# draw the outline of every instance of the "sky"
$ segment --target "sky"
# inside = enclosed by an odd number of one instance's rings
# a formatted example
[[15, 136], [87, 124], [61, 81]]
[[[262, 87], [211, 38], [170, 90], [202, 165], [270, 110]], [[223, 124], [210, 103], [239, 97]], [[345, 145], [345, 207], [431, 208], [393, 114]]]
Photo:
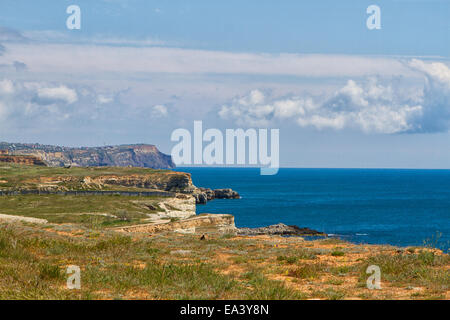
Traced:
[[[450, 168], [450, 1], [446, 0], [330, 0], [302, 1], [249, 0], [245, 1], [177, 0], [166, 1], [132, 0], [42, 0], [38, 1], [2, 0], [0, 4], [0, 140], [11, 142], [33, 142], [71, 146], [95, 146], [136, 143], [156, 144], [162, 152], [169, 153], [174, 145], [170, 135], [177, 127], [192, 130], [194, 120], [202, 120], [204, 128], [232, 129], [241, 128], [274, 128], [280, 130], [280, 164], [287, 167], [406, 168]], [[67, 29], [66, 21], [70, 15], [66, 11], [69, 5], [79, 5], [81, 12], [81, 29]], [[366, 22], [370, 15], [365, 11], [371, 4], [380, 7], [381, 29], [368, 30]]]

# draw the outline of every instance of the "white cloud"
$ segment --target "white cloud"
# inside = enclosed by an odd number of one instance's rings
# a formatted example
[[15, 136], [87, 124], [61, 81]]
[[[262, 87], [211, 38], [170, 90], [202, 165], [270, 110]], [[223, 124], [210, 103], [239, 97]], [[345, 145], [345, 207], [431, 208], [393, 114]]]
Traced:
[[423, 105], [423, 116], [416, 124], [415, 130], [418, 132], [445, 132], [449, 130], [450, 126], [450, 68], [445, 64], [436, 62], [428, 63], [415, 59], [410, 62], [410, 66], [416, 70], [420, 71], [424, 76], [426, 81], [423, 90], [422, 107]]
[[45, 104], [50, 104], [59, 102], [63, 102], [69, 104], [76, 102], [78, 98], [76, 91], [65, 86], [62, 85], [58, 87], [46, 87], [37, 89], [37, 94], [39, 101]]
[[422, 72], [433, 82], [437, 82], [450, 89], [450, 68], [443, 63], [438, 62], [426, 63], [423, 61], [416, 59], [412, 59], [409, 64], [413, 68]]
[[0, 81], [0, 94], [7, 95], [14, 93], [14, 85], [12, 81], [8, 79], [5, 79]]
[[[222, 106], [219, 112], [219, 116], [224, 119], [233, 119], [238, 125], [253, 126], [260, 126], [273, 125], [287, 119], [293, 119], [300, 127], [313, 127], [317, 129], [331, 128], [337, 130], [348, 128], [360, 130], [364, 132], [385, 133], [437, 132], [448, 131], [450, 127], [450, 70], [444, 63], [427, 63], [417, 60], [411, 60], [410, 66], [426, 75], [426, 81], [423, 93], [418, 96], [412, 96], [411, 92], [389, 82], [384, 83], [376, 78], [371, 78], [358, 82], [350, 79], [345, 85], [330, 96], [315, 98], [307, 96], [285, 98], [281, 99], [264, 96], [262, 92], [257, 90], [252, 91], [246, 96], [236, 98], [229, 104]], [[253, 99], [257, 92], [258, 99]]]
[[220, 74], [285, 75], [307, 77], [358, 77], [372, 75], [383, 75], [387, 76], [400, 75], [413, 76], [414, 72], [399, 58], [340, 55], [296, 54], [271, 54], [241, 53], [157, 47], [133, 47], [134, 43], [124, 43], [120, 46], [70, 44], [28, 43], [10, 43], [5, 58], [9, 60], [13, 59], [23, 62], [34, 72], [57, 72], [77, 74], [111, 72], [134, 73], [164, 73], [203, 74], [207, 73]]
[[112, 37], [108, 35], [97, 34], [93, 36], [87, 37], [71, 34], [70, 33], [52, 30], [35, 30], [24, 32], [24, 36], [35, 42], [44, 43], [49, 43], [63, 45], [81, 45], [79, 46], [88, 45], [113, 46], [130, 46], [137, 47], [158, 46], [162, 46], [167, 44], [166, 42], [155, 38], [150, 38], [132, 39], [128, 38]]
[[32, 125], [41, 124], [45, 122], [50, 123], [61, 120], [67, 119], [74, 113], [75, 109], [71, 107], [78, 99], [77, 91], [64, 85], [54, 85], [43, 82], [31, 82], [13, 81], [9, 79], [5, 79], [0, 82], [0, 123], [3, 127], [7, 126], [18, 127], [16, 126], [25, 127]]
[[111, 106], [102, 107], [98, 100], [115, 102], [117, 107], [121, 106], [119, 102], [113, 99], [109, 100], [105, 94], [97, 92], [95, 88], [70, 86], [63, 84], [50, 83], [43, 81], [39, 82], [35, 81], [13, 81], [9, 79], [0, 80], [0, 127], [4, 128], [8, 126], [13, 128], [24, 127], [28, 129], [37, 127], [44, 128], [68, 120], [74, 121], [71, 128], [78, 128], [77, 122], [84, 123], [104, 117], [111, 118], [113, 114], [121, 114], [115, 110], [111, 110]]
[[19, 32], [13, 29], [5, 27], [1, 27], [0, 25], [0, 41], [27, 41], [28, 39]]
[[168, 110], [166, 106], [162, 105], [156, 105], [152, 107], [152, 116], [157, 117], [166, 117], [168, 114]]
[[115, 98], [104, 95], [101, 94], [97, 96], [97, 102], [100, 104], [106, 104], [110, 103], [114, 101], [114, 99]]

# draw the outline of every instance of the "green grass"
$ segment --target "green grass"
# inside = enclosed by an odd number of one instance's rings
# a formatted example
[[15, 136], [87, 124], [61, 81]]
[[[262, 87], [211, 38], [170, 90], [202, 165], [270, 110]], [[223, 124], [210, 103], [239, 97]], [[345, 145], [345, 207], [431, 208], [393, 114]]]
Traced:
[[126, 167], [77, 167], [69, 168], [32, 166], [9, 164], [8, 165], [0, 164], [0, 190], [35, 190], [42, 188], [40, 178], [60, 178], [56, 185], [50, 188], [60, 190], [98, 190], [145, 191], [149, 191], [142, 185], [135, 186], [131, 185], [127, 186], [122, 185], [108, 185], [100, 186], [93, 184], [84, 184], [84, 177], [94, 178], [111, 175], [116, 176], [144, 175], [155, 182], [159, 182], [168, 183], [179, 176], [184, 176], [186, 173], [179, 173], [169, 170], [158, 170], [146, 168]]
[[160, 170], [147, 168], [131, 167], [73, 167], [69, 168], [55, 167], [29, 166], [12, 164], [0, 165], [0, 176], [5, 177], [15, 177], [15, 181], [33, 176], [40, 176], [47, 177], [68, 175], [78, 177], [88, 176], [95, 177], [108, 174], [119, 175], [142, 174], [165, 173], [173, 171], [169, 170]]
[[[150, 236], [141, 234], [123, 234], [103, 229], [96, 230], [78, 225], [57, 225], [41, 226], [22, 224], [0, 224], [0, 299], [224, 299], [303, 299], [310, 298], [333, 299], [344, 299], [349, 297], [380, 298], [365, 288], [367, 266], [373, 264], [379, 265], [382, 272], [382, 283], [389, 282], [391, 286], [425, 288], [420, 293], [410, 292], [411, 299], [443, 298], [449, 287], [448, 269], [449, 261], [448, 255], [439, 255], [422, 248], [417, 248], [414, 254], [406, 253], [394, 255], [378, 254], [360, 263], [336, 266], [312, 257], [321, 250], [298, 247], [286, 247], [275, 250], [272, 242], [210, 235], [206, 240], [200, 241], [198, 235], [185, 235], [169, 233], [161, 233]], [[66, 269], [70, 264], [81, 268], [81, 290], [67, 290], [66, 285]], [[395, 298], [394, 293], [381, 291], [383, 298]], [[345, 284], [351, 283], [350, 279], [359, 280], [351, 289]], [[307, 289], [299, 289], [298, 284], [312, 286]], [[352, 251], [345, 249], [349, 259]], [[61, 230], [73, 235], [59, 234]], [[218, 260], [218, 254], [226, 256]], [[172, 254], [181, 251], [187, 254]]]
[[438, 267], [445, 267], [450, 265], [450, 259], [448, 255], [435, 255], [432, 251], [421, 250], [416, 254], [403, 254], [391, 255], [381, 254], [373, 257], [363, 264], [360, 270], [360, 280], [363, 281], [368, 276], [364, 273], [369, 265], [376, 265], [380, 267], [382, 279], [386, 280], [397, 286], [405, 287], [410, 286], [423, 286], [429, 289], [440, 292], [445, 291], [450, 289], [450, 273], [447, 269]]
[[0, 196], [0, 214], [6, 214], [45, 219], [52, 223], [79, 223], [86, 226], [108, 227], [129, 224], [138, 223], [143, 219], [148, 218], [147, 214], [153, 214], [161, 211], [157, 204], [162, 198], [154, 197], [131, 197], [127, 196], [99, 195], [78, 196], [72, 195], [21, 195], [17, 196]]
[[329, 272], [334, 275], [339, 276], [344, 276], [350, 273], [355, 272], [355, 267], [351, 266], [339, 266], [337, 267], [333, 267], [329, 269]]
[[62, 279], [63, 275], [59, 266], [53, 265], [47, 263], [43, 263], [39, 265], [39, 275], [40, 279], [45, 280], [58, 279]]
[[314, 279], [319, 277], [322, 273], [326, 271], [326, 269], [324, 265], [319, 263], [309, 263], [307, 264], [303, 264], [294, 269], [291, 269], [288, 273], [288, 275], [295, 278], [304, 279]]
[[293, 264], [300, 260], [313, 260], [317, 258], [317, 252], [311, 249], [305, 248], [304, 248], [297, 250], [293, 251], [289, 251], [290, 255], [281, 255], [277, 257], [277, 261], [282, 262], [289, 264]]
[[293, 264], [295, 263], [300, 259], [296, 256], [289, 256], [291, 257], [283, 256], [278, 256], [277, 259], [277, 261], [282, 262], [284, 262], [288, 264]]
[[[43, 231], [35, 227], [0, 225], [0, 299], [96, 299], [100, 297], [110, 299], [120, 298], [153, 299], [303, 299], [305, 295], [295, 290], [289, 289], [280, 281], [269, 280], [258, 270], [241, 277], [231, 277], [218, 272], [221, 265], [217, 265], [209, 259], [198, 259], [210, 256], [227, 243], [225, 239], [214, 239], [200, 242], [197, 237], [188, 235], [167, 237], [140, 238], [104, 231], [97, 237], [66, 237]], [[68, 265], [76, 265], [81, 267], [81, 290], [67, 290], [66, 285], [67, 276], [65, 272]], [[185, 256], [169, 254], [174, 250], [192, 250], [192, 255]], [[236, 250], [247, 242], [237, 243], [231, 242], [228, 249]]]
[[341, 250], [336, 250], [332, 251], [331, 255], [335, 257], [340, 257], [345, 255], [345, 252]]
[[[111, 195], [60, 195], [54, 194], [46, 195], [35, 195], [0, 196], [0, 213], [5, 214], [39, 218], [45, 219], [52, 223], [77, 223], [95, 228], [119, 226], [129, 224], [138, 224], [148, 217], [147, 215], [164, 211], [158, 204], [164, 198], [154, 196], [142, 197]], [[174, 172], [169, 170], [158, 170], [143, 168], [102, 167], [80, 168], [59, 168], [32, 166], [11, 165], [0, 165], [0, 190], [34, 190], [61, 191], [75, 190], [130, 191], [151, 191], [147, 187], [163, 187], [177, 184], [180, 177], [184, 179], [186, 174]], [[126, 177], [120, 182], [121, 185], [115, 183], [99, 185], [85, 182], [100, 176]], [[48, 184], [46, 178], [52, 178]], [[176, 210], [171, 205], [169, 209]]]
[[344, 299], [346, 295], [343, 291], [329, 288], [328, 289], [317, 291], [312, 294], [312, 296], [324, 299], [331, 300], [340, 300]]
[[92, 287], [101, 287], [105, 290], [113, 292], [117, 295], [131, 290], [145, 292], [145, 295], [154, 299], [216, 299], [225, 296], [230, 295], [239, 290], [237, 282], [217, 273], [211, 265], [201, 264], [186, 265], [174, 263], [169, 263], [165, 264], [154, 261], [147, 263], [143, 269], [132, 266], [122, 265], [113, 265], [107, 268], [100, 266], [90, 266], [83, 272], [85, 285]]
[[246, 273], [242, 276], [246, 281], [247, 285], [251, 286], [251, 287], [256, 289], [246, 295], [247, 299], [258, 300], [295, 300], [306, 299], [307, 295], [303, 293], [293, 290], [285, 286], [282, 282], [273, 280], [269, 280], [263, 275], [259, 272], [254, 270]]

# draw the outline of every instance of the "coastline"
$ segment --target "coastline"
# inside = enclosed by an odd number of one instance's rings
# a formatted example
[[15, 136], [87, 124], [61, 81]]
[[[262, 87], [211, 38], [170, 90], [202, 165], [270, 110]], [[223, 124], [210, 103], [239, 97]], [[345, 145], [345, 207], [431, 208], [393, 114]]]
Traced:
[[198, 207], [198, 213], [232, 213], [236, 218], [236, 227], [261, 227], [281, 223], [306, 227], [330, 234], [335, 234], [344, 239], [355, 243], [386, 244], [402, 247], [431, 244], [445, 250], [450, 248], [450, 227], [447, 217], [447, 207], [450, 207], [450, 172], [437, 170], [310, 169], [289, 169], [281, 168], [277, 175], [269, 178], [261, 176], [256, 168], [181, 168], [192, 174], [193, 182], [197, 185], [206, 185], [213, 188], [230, 187], [239, 192], [243, 198], [235, 202], [219, 200]]
[[[163, 231], [151, 234], [143, 232], [120, 233], [113, 230], [92, 229], [72, 224], [42, 226], [17, 222], [8, 224], [0, 223], [0, 242], [4, 244], [2, 248], [0, 278], [0, 296], [4, 299], [30, 298], [39, 299], [136, 299], [141, 300], [182, 299], [193, 297], [198, 299], [307, 300], [370, 300], [375, 299], [404, 300], [450, 299], [448, 272], [450, 265], [449, 256], [436, 249], [416, 248], [400, 249], [392, 246], [370, 245], [357, 245], [334, 239], [326, 239], [311, 241], [296, 237], [258, 235], [254, 236], [236, 236], [225, 234], [209, 233], [202, 239], [196, 234]], [[81, 290], [68, 290], [65, 286], [66, 279], [64, 272], [70, 264], [81, 267]], [[380, 290], [369, 290], [366, 285], [368, 265], [379, 265], [383, 271]], [[39, 287], [33, 286], [32, 278], [37, 275], [41, 279]], [[29, 243], [40, 243], [40, 246], [30, 246]]]
[[[0, 298], [15, 299], [22, 297], [44, 299], [181, 299], [187, 297], [201, 299], [296, 299], [449, 299], [449, 255], [430, 247], [356, 244], [328, 237], [310, 240], [308, 234], [320, 235], [314, 229], [294, 227], [292, 223], [254, 229], [235, 228], [235, 215], [225, 214], [243, 206], [251, 197], [243, 190], [244, 196], [240, 197], [241, 190], [227, 184], [227, 180], [222, 179], [220, 188], [206, 184], [194, 184], [190, 173], [138, 168], [56, 168], [8, 165], [0, 167], [1, 183], [6, 194], [0, 197], [0, 265]], [[65, 270], [74, 264], [81, 269], [82, 287], [78, 292], [65, 288]], [[370, 290], [367, 286], [367, 267], [378, 264], [382, 271], [382, 290]], [[227, 207], [223, 214], [198, 212], [198, 208], [209, 209], [215, 205]], [[14, 190], [36, 190], [25, 194], [9, 194]], [[294, 200], [286, 197], [276, 204], [280, 206]], [[199, 204], [199, 194], [206, 198], [206, 205]], [[286, 220], [279, 213], [275, 218], [281, 221]], [[257, 223], [265, 224], [262, 214]], [[196, 185], [209, 186], [213, 188], [197, 188]], [[163, 193], [145, 194], [156, 190]], [[39, 280], [39, 286], [35, 286], [36, 276]], [[173, 191], [174, 196], [166, 196]]]

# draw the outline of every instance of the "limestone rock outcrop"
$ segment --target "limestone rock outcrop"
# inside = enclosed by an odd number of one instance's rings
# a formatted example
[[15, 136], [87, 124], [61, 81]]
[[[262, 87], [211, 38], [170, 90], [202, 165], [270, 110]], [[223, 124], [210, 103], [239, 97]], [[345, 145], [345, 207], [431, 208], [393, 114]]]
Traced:
[[47, 166], [45, 165], [47, 164], [37, 157], [33, 156], [13, 155], [9, 155], [5, 153], [1, 154], [0, 155], [0, 163], [12, 163], [17, 164], [28, 165]]
[[97, 186], [100, 188], [104, 186], [112, 187], [116, 186], [142, 188], [174, 192], [190, 193], [194, 191], [195, 187], [193, 186], [190, 174], [181, 172], [168, 171], [163, 173], [145, 174], [117, 175], [103, 175], [91, 177], [89, 176], [84, 177], [82, 181], [83, 185], [90, 186]]
[[239, 199], [240, 197], [239, 193], [233, 190], [228, 188], [226, 189], [218, 189], [200, 188], [195, 189], [192, 194], [196, 200], [197, 205], [198, 204], [205, 204], [209, 201], [216, 199]]
[[138, 232], [153, 233], [166, 231], [175, 231], [179, 232], [183, 230], [193, 230], [206, 227], [213, 228], [219, 231], [229, 233], [234, 233], [236, 228], [235, 227], [234, 216], [227, 214], [203, 214], [190, 218], [172, 222], [168, 221], [160, 223], [145, 224], [121, 227], [114, 228], [115, 230], [125, 232]]
[[297, 226], [293, 225], [289, 226], [282, 223], [271, 225], [266, 227], [254, 228], [239, 228], [237, 232], [240, 235], [268, 235], [301, 236], [326, 236], [326, 234], [318, 231], [307, 228], [301, 228]]

